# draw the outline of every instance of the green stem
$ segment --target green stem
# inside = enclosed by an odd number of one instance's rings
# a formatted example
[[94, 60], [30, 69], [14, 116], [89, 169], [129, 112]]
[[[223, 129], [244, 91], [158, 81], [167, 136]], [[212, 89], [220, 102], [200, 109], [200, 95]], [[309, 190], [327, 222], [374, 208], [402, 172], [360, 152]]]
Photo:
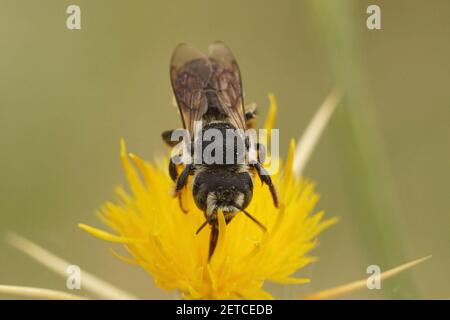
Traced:
[[[383, 142], [377, 123], [377, 114], [367, 88], [357, 45], [357, 35], [355, 31], [365, 27], [364, 20], [356, 25], [351, 11], [356, 9], [353, 1], [313, 1], [310, 4], [311, 11], [320, 29], [321, 35], [327, 46], [330, 61], [337, 84], [342, 87], [346, 96], [331, 126], [332, 134], [338, 142], [339, 148], [336, 152], [345, 176], [347, 194], [351, 194], [351, 216], [370, 264], [375, 264], [385, 269], [406, 260], [399, 219], [401, 212], [395, 196], [394, 182], [390, 173]], [[411, 276], [405, 273], [382, 285], [384, 294], [390, 298], [418, 298]], [[365, 15], [365, 9], [361, 7], [356, 14]]]

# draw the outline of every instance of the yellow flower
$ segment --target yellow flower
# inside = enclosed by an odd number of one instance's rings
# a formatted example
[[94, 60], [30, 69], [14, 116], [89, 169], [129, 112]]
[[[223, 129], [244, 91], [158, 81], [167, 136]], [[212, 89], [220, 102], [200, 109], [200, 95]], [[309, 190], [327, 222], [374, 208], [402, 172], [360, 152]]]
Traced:
[[[101, 208], [100, 217], [118, 235], [113, 235], [85, 225], [79, 225], [82, 229], [99, 238], [114, 242], [122, 243], [133, 258], [118, 257], [124, 260], [138, 264], [151, 274], [159, 287], [166, 290], [178, 289], [186, 299], [272, 299], [272, 295], [263, 289], [263, 285], [266, 280], [284, 284], [302, 284], [310, 280], [292, 276], [295, 272], [316, 259], [308, 254], [317, 244], [317, 235], [337, 220], [333, 219], [323, 220], [323, 212], [314, 213], [318, 197], [311, 182], [293, 175], [292, 166], [295, 148], [295, 142], [291, 141], [286, 163], [283, 170], [272, 177], [278, 190], [281, 205], [278, 209], [274, 207], [268, 188], [259, 183], [255, 183], [252, 201], [247, 210], [268, 228], [266, 233], [243, 214], [239, 214], [226, 226], [223, 214], [219, 214], [219, 236], [217, 248], [208, 264], [209, 229], [196, 235], [196, 231], [205, 219], [203, 213], [194, 205], [191, 188], [185, 188], [182, 192], [183, 203], [187, 204], [189, 212], [185, 213], [180, 209], [178, 200], [172, 196], [173, 184], [167, 172], [167, 160], [154, 164], [147, 162], [132, 154], [127, 154], [124, 141], [121, 145], [121, 159], [131, 191], [129, 194], [121, 188], [116, 189], [119, 199], [116, 203], [108, 202]], [[276, 109], [275, 100], [271, 99], [272, 103], [270, 115], [265, 127], [272, 127]]]
[[[234, 218], [229, 226], [225, 226], [223, 215], [219, 215], [219, 243], [209, 264], [207, 260], [208, 239], [206, 235], [193, 236], [198, 224], [202, 222], [201, 213], [193, 206], [192, 195], [187, 191], [183, 193], [184, 199], [191, 206], [189, 214], [183, 215], [176, 200], [169, 196], [172, 186], [163, 166], [150, 164], [133, 155], [128, 156], [122, 141], [122, 160], [131, 188], [131, 195], [121, 189], [116, 190], [120, 199], [117, 204], [108, 203], [102, 208], [101, 217], [119, 235], [115, 235], [81, 224], [82, 229], [104, 240], [123, 243], [133, 258], [126, 258], [112, 251], [119, 258], [130, 263], [139, 264], [153, 275], [158, 285], [165, 289], [179, 289], [186, 298], [273, 298], [261, 288], [266, 280], [282, 283], [301, 284], [309, 279], [291, 277], [293, 273], [314, 260], [308, 253], [316, 244], [316, 235], [336, 220], [322, 220], [323, 213], [312, 214], [318, 198], [311, 183], [298, 178], [330, 116], [340, 99], [340, 91], [333, 90], [321, 106], [302, 136], [294, 156], [294, 143], [291, 142], [288, 158], [284, 171], [273, 179], [278, 185], [282, 203], [279, 210], [274, 209], [266, 188], [256, 185], [255, 196], [250, 207], [253, 214], [268, 226], [268, 232], [263, 234], [256, 226], [240, 216]], [[74, 265], [15, 233], [9, 233], [6, 238], [9, 244], [65, 278], [67, 266]], [[113, 286], [82, 269], [83, 288], [102, 299], [138, 299], [133, 295]], [[35, 298], [60, 299], [85, 299], [85, 297], [50, 289], [0, 284], [0, 293]], [[303, 299], [327, 299], [339, 297], [367, 287], [367, 278], [299, 297]], [[427, 256], [385, 271], [379, 275], [383, 281], [415, 266], [431, 257]], [[271, 95], [271, 108], [264, 128], [269, 129], [273, 127], [276, 110], [275, 98]]]

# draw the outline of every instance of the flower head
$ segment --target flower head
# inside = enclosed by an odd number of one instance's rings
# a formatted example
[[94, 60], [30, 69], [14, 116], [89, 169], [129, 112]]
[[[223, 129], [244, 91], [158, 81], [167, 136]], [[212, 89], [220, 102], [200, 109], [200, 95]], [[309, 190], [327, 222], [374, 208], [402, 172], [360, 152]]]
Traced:
[[[291, 141], [287, 159], [282, 171], [272, 177], [278, 189], [280, 201], [280, 209], [274, 207], [268, 188], [255, 181], [252, 200], [247, 210], [268, 229], [265, 232], [243, 214], [239, 213], [227, 226], [223, 215], [219, 213], [219, 236], [216, 250], [208, 263], [209, 229], [196, 235], [196, 231], [205, 219], [203, 213], [195, 206], [190, 188], [182, 189], [182, 201], [188, 209], [188, 213], [183, 212], [177, 199], [172, 196], [173, 184], [167, 171], [167, 160], [154, 163], [147, 162], [132, 154], [127, 154], [124, 141], [121, 145], [121, 159], [131, 191], [127, 192], [121, 188], [116, 189], [119, 199], [116, 203], [108, 202], [101, 208], [100, 217], [118, 235], [113, 235], [85, 225], [79, 225], [82, 229], [101, 239], [123, 244], [133, 258], [120, 258], [138, 264], [152, 275], [157, 285], [163, 289], [170, 290], [178, 289], [184, 298], [193, 299], [271, 299], [271, 295], [262, 288], [265, 280], [286, 284], [301, 284], [310, 280], [293, 276], [296, 271], [316, 260], [308, 254], [317, 244], [317, 235], [324, 229], [336, 221], [333, 219], [323, 220], [323, 212], [313, 213], [318, 197], [311, 182], [294, 176], [292, 168], [295, 147], [295, 143]], [[267, 128], [273, 124], [275, 105], [272, 98], [272, 117], [266, 121]]]
[[[127, 262], [140, 265], [152, 274], [158, 285], [165, 289], [179, 289], [186, 298], [273, 298], [261, 288], [266, 280], [282, 283], [301, 284], [309, 279], [293, 277], [294, 272], [314, 260], [308, 253], [316, 244], [316, 235], [336, 220], [322, 220], [323, 213], [312, 214], [317, 198], [310, 182], [297, 178], [305, 165], [298, 162], [307, 160], [315, 143], [339, 100], [339, 94], [334, 90], [321, 106], [303, 135], [294, 158], [294, 145], [292, 141], [284, 170], [275, 177], [280, 191], [282, 206], [275, 211], [266, 197], [268, 191], [258, 186], [254, 189], [256, 196], [251, 205], [257, 217], [269, 225], [268, 232], [262, 234], [250, 226], [248, 219], [236, 218], [226, 227], [223, 215], [219, 214], [219, 235], [218, 248], [210, 261], [206, 259], [207, 240], [204, 236], [192, 237], [201, 213], [193, 205], [192, 196], [188, 191], [182, 194], [193, 212], [185, 216], [173, 198], [168, 196], [171, 184], [161, 164], [152, 165], [131, 154], [127, 155], [123, 141], [121, 155], [132, 193], [127, 193], [121, 188], [116, 189], [120, 199], [116, 204], [108, 203], [102, 208], [101, 217], [118, 235], [112, 234], [81, 224], [82, 229], [102, 239], [124, 244], [133, 258], [126, 258], [112, 251], [119, 258]], [[34, 243], [14, 233], [9, 233], [6, 238], [8, 243], [50, 269], [66, 277], [67, 266], [73, 264], [55, 255]], [[133, 295], [110, 284], [83, 270], [83, 288], [103, 299], [137, 299]], [[38, 298], [61, 299], [85, 299], [83, 297], [56, 290], [0, 284], [0, 293]], [[354, 291], [367, 288], [367, 278], [299, 297], [309, 299], [326, 299], [339, 297]], [[432, 256], [426, 256], [383, 272], [379, 276], [384, 280], [417, 265]], [[276, 108], [274, 97], [270, 96], [272, 105], [264, 128], [269, 129], [273, 126]]]

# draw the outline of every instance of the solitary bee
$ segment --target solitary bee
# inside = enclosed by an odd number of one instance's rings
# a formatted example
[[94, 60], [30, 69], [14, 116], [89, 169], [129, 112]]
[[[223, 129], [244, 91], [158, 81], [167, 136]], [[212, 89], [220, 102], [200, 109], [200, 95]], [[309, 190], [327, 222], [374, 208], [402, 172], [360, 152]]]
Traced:
[[[175, 156], [170, 159], [169, 166], [169, 174], [175, 182], [175, 192], [180, 198], [180, 191], [186, 186], [189, 176], [193, 176], [192, 183], [192, 193], [197, 207], [204, 212], [205, 221], [197, 231], [197, 235], [207, 224], [211, 226], [209, 253], [208, 260], [213, 255], [218, 239], [218, 210], [222, 210], [227, 225], [238, 212], [242, 212], [264, 230], [264, 226], [245, 210], [252, 198], [253, 190], [253, 177], [255, 170], [262, 182], [268, 185], [275, 206], [278, 207], [278, 199], [276, 190], [268, 174], [259, 161], [249, 162], [247, 157], [249, 145], [248, 139], [242, 135], [233, 136], [241, 141], [229, 144], [227, 132], [232, 129], [243, 133], [248, 127], [252, 126], [255, 115], [255, 110], [253, 106], [245, 110], [243, 101], [241, 77], [238, 65], [231, 51], [222, 42], [215, 42], [209, 46], [209, 56], [205, 55], [185, 44], [178, 45], [174, 51], [171, 59], [170, 74], [171, 82], [174, 94], [181, 116], [184, 128], [188, 131], [193, 143], [196, 136], [200, 136], [203, 150], [211, 143], [211, 139], [205, 139], [207, 131], [212, 129], [222, 133], [225, 140], [223, 144], [223, 158], [213, 163], [202, 160], [198, 163], [185, 164], [179, 176]], [[163, 140], [170, 146], [175, 146], [178, 142], [171, 139], [174, 129], [162, 133]], [[225, 156], [231, 152], [234, 160], [231, 164], [225, 160]], [[245, 146], [243, 153], [236, 146], [241, 142]], [[199, 131], [196, 125], [200, 120], [202, 124]], [[236, 160], [243, 157], [245, 161], [240, 163]], [[257, 149], [262, 152], [262, 148]]]

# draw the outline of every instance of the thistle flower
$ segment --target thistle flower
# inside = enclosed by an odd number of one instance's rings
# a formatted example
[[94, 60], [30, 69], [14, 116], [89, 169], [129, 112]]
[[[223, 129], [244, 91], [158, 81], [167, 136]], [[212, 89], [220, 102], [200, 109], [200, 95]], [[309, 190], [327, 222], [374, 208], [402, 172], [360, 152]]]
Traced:
[[[183, 191], [183, 202], [188, 203], [189, 213], [185, 214], [179, 207], [178, 201], [170, 196], [172, 183], [166, 172], [167, 159], [154, 164], [149, 163], [132, 154], [127, 154], [124, 141], [121, 142], [121, 159], [131, 190], [128, 194], [123, 188], [116, 188], [119, 199], [116, 203], [108, 202], [101, 208], [100, 217], [116, 234], [110, 233], [82, 224], [80, 228], [101, 239], [123, 244], [132, 257], [124, 257], [112, 251], [120, 259], [126, 262], [140, 265], [152, 275], [157, 285], [166, 290], [178, 289], [187, 299], [211, 298], [230, 299], [234, 298], [263, 299], [274, 298], [262, 288], [265, 281], [287, 284], [300, 284], [310, 281], [306, 278], [295, 277], [294, 273], [316, 259], [308, 254], [317, 244], [317, 235], [335, 222], [336, 218], [324, 219], [323, 212], [314, 212], [318, 197], [312, 183], [300, 177], [306, 163], [340, 98], [339, 92], [335, 89], [326, 99], [303, 134], [295, 151], [295, 143], [291, 141], [287, 159], [282, 171], [273, 177], [279, 191], [281, 205], [279, 209], [274, 208], [267, 189], [258, 184], [254, 185], [254, 197], [248, 209], [259, 220], [264, 223], [268, 230], [265, 234], [251, 221], [240, 214], [226, 227], [223, 215], [219, 214], [219, 237], [216, 251], [208, 264], [207, 256], [209, 241], [207, 233], [195, 235], [195, 231], [203, 221], [203, 214], [196, 207], [188, 190]], [[10, 233], [6, 238], [8, 243], [64, 277], [69, 263], [23, 237]], [[136, 299], [136, 297], [83, 270], [83, 288], [103, 299]], [[5, 285], [0, 285], [0, 294], [17, 295], [34, 298], [61, 299], [84, 299], [84, 297], [50, 289]], [[366, 287], [366, 278], [298, 298], [315, 299], [335, 298]], [[409, 262], [381, 273], [380, 280], [384, 280], [427, 260], [429, 256]], [[272, 129], [276, 111], [275, 99], [270, 95], [271, 106], [265, 128]]]
[[[306, 278], [292, 276], [295, 272], [316, 259], [308, 254], [317, 244], [317, 237], [320, 232], [334, 223], [336, 219], [323, 219], [323, 212], [314, 212], [318, 197], [311, 182], [293, 176], [293, 166], [295, 143], [291, 141], [287, 160], [281, 173], [276, 174], [273, 178], [278, 188], [281, 205], [279, 209], [274, 207], [268, 188], [259, 183], [255, 182], [252, 201], [248, 208], [254, 217], [266, 226], [268, 232], [263, 232], [259, 227], [241, 213], [226, 226], [223, 215], [219, 215], [219, 236], [217, 248], [212, 258], [208, 263], [209, 232], [202, 232], [196, 235], [196, 230], [204, 221], [203, 213], [195, 206], [191, 190], [187, 188], [183, 189], [182, 199], [189, 209], [187, 214], [179, 207], [179, 201], [172, 196], [173, 183], [167, 172], [167, 160], [154, 164], [145, 161], [133, 154], [127, 154], [124, 140], [121, 144], [121, 161], [132, 193], [128, 193], [121, 188], [116, 189], [119, 201], [115, 203], [108, 202], [101, 209], [100, 215], [103, 221], [114, 230], [117, 236], [85, 225], [79, 225], [82, 229], [101, 239], [124, 244], [133, 262], [138, 264], [151, 274], [159, 287], [166, 290], [178, 289], [186, 299], [272, 299], [272, 295], [263, 289], [263, 285], [266, 280], [286, 284], [300, 284], [310, 281]], [[273, 125], [276, 107], [275, 99], [271, 98], [271, 111], [266, 122], [266, 128]]]

